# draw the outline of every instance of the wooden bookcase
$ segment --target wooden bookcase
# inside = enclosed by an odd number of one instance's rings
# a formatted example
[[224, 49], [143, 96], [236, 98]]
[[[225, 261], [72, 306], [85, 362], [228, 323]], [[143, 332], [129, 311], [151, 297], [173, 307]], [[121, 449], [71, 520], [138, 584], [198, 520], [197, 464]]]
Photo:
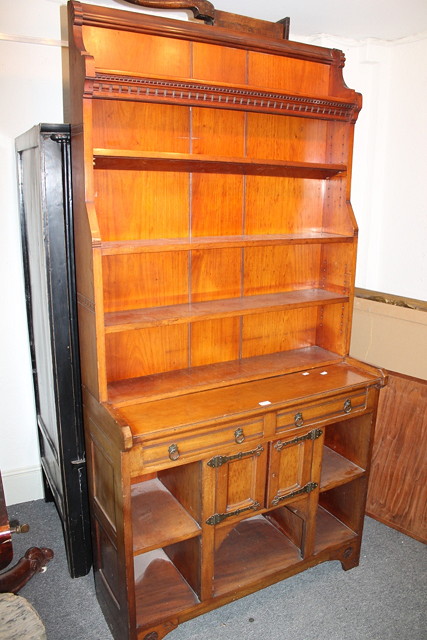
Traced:
[[357, 229], [349, 200], [353, 131], [362, 97], [344, 85], [342, 52], [283, 40], [282, 26], [213, 11], [212, 25], [191, 21], [186, 22], [71, 2], [70, 7], [70, 41], [74, 201], [81, 360], [97, 588], [100, 604], [117, 640], [159, 640], [181, 622], [324, 561], [338, 558], [346, 570], [358, 564], [375, 416], [382, 373], [348, 357], [354, 287]]

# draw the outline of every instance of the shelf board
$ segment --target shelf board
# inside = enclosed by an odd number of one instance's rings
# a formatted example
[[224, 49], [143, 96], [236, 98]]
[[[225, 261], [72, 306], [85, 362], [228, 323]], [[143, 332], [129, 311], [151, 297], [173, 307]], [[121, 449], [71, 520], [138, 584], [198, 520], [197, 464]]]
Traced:
[[216, 553], [214, 572], [214, 595], [218, 596], [237, 591], [268, 576], [293, 565], [301, 561], [299, 549], [282, 533], [263, 516], [256, 516], [240, 522], [230, 531]]
[[187, 238], [170, 238], [143, 240], [136, 239], [132, 240], [110, 241], [101, 243], [101, 251], [103, 256], [143, 253], [153, 253], [174, 251], [188, 251], [200, 249], [239, 248], [262, 246], [271, 246], [313, 244], [346, 243], [354, 242], [354, 236], [347, 236], [317, 231], [308, 231], [299, 233], [287, 234], [211, 236]]
[[132, 486], [132, 517], [134, 554], [142, 553], [196, 536], [200, 533], [200, 528], [196, 522], [175, 498], [158, 479], [151, 479]]
[[199, 603], [198, 598], [183, 577], [163, 551], [159, 549], [134, 557], [135, 585], [135, 593], [137, 625], [144, 628], [148, 627], [154, 623], [175, 615], [179, 612], [193, 607]]
[[219, 388], [260, 379], [270, 378], [281, 375], [336, 363], [342, 360], [341, 356], [316, 346], [238, 360], [202, 366], [113, 382], [108, 385], [108, 399], [116, 407], [120, 407], [197, 392], [214, 388]]
[[320, 489], [321, 491], [325, 491], [345, 483], [364, 474], [364, 469], [355, 464], [348, 459], [324, 445], [323, 450], [323, 456]]
[[326, 549], [338, 546], [357, 537], [356, 533], [345, 525], [333, 515], [323, 508], [318, 506], [316, 521], [316, 531], [315, 554], [320, 553]]
[[189, 154], [166, 152], [146, 152], [130, 150], [95, 148], [93, 152], [95, 169], [122, 170], [171, 171], [246, 175], [292, 177], [310, 179], [326, 179], [347, 171], [344, 164], [330, 164], [246, 158], [242, 157], [215, 156], [198, 154]]
[[340, 303], [345, 303], [349, 301], [349, 297], [340, 293], [332, 292], [325, 289], [302, 289], [302, 290], [279, 293], [255, 295], [235, 298], [180, 304], [176, 305], [111, 312], [105, 314], [105, 333], [110, 333], [170, 325], [182, 324], [218, 318], [233, 317], [288, 310], [298, 308]]

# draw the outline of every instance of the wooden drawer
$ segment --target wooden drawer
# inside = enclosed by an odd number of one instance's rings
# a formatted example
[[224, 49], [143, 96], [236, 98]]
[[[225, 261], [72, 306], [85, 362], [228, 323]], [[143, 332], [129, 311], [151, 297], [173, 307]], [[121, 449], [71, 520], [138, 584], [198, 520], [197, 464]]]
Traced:
[[353, 393], [341, 394], [317, 403], [302, 405], [301, 407], [295, 406], [290, 411], [277, 413], [276, 434], [290, 428], [300, 427], [346, 417], [359, 413], [365, 410], [367, 405], [367, 390], [363, 389]]
[[140, 446], [134, 448], [131, 452], [132, 475], [138, 475], [143, 468], [157, 467], [155, 468], [163, 468], [197, 459], [201, 459], [211, 454], [223, 453], [223, 448], [231, 449], [235, 448], [237, 452], [246, 446], [248, 442], [261, 438], [263, 434], [264, 418], [260, 417], [253, 420], [229, 423], [225, 425], [212, 425], [209, 429], [178, 435], [173, 440], [170, 436], [161, 440], [149, 441]]

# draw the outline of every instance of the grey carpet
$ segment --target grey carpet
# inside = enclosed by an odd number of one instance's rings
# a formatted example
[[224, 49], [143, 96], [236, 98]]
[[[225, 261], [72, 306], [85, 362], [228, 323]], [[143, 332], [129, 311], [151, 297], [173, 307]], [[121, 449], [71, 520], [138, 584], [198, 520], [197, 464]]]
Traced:
[[[426, 596], [427, 592], [427, 546], [366, 517], [364, 539], [360, 566], [345, 573], [338, 562], [325, 563], [287, 580], [185, 623], [166, 636], [166, 640], [261, 640], [427, 640]], [[60, 521], [53, 504], [38, 500], [8, 507], [9, 519], [16, 518], [31, 525], [30, 533], [13, 537], [14, 563], [31, 546], [46, 546], [52, 548], [55, 554], [45, 573], [37, 575], [19, 592], [31, 602], [45, 623], [48, 640], [111, 640], [111, 636], [96, 600], [92, 573], [85, 577], [72, 580], [68, 574]]]

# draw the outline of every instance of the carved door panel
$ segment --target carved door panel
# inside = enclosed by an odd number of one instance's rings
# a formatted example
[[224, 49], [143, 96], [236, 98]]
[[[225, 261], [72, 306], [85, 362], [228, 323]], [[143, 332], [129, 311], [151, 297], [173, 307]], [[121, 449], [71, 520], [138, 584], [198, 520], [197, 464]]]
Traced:
[[207, 524], [215, 525], [225, 521], [232, 522], [242, 517], [253, 514], [264, 506], [265, 483], [267, 455], [266, 446], [262, 444], [241, 450], [238, 454], [220, 455], [211, 458], [207, 463], [214, 475], [215, 497], [215, 512], [207, 519]]
[[288, 437], [283, 437], [270, 443], [270, 460], [267, 490], [267, 507], [279, 506], [288, 500], [309, 493], [319, 485], [312, 480], [313, 450], [323, 433], [320, 429], [311, 429], [313, 430], [298, 433]]

